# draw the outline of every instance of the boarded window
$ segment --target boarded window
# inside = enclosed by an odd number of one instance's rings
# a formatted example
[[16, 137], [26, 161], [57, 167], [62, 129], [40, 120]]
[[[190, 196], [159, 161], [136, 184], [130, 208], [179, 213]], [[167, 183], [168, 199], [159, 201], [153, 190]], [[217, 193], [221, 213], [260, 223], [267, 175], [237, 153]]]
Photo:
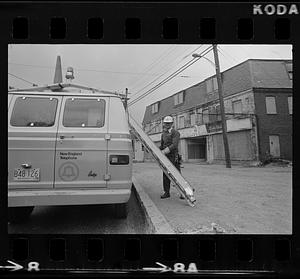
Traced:
[[218, 89], [217, 79], [218, 78], [214, 77], [212, 78], [211, 78], [207, 80], [206, 81], [206, 85], [207, 93], [213, 92], [214, 91]]
[[276, 101], [275, 97], [271, 96], [267, 96], [266, 99], [266, 113], [269, 114], [275, 114], [277, 113], [276, 108]]
[[179, 118], [178, 125], [179, 130], [180, 128], [184, 128], [185, 124], [184, 126], [185, 117], [184, 116], [180, 116]]
[[10, 122], [12, 126], [26, 127], [24, 126], [33, 127], [46, 127], [53, 126], [55, 122], [55, 118], [58, 101], [56, 98], [47, 98], [25, 97], [17, 97], [12, 114]]
[[202, 109], [200, 108], [198, 109], [197, 110], [196, 116], [197, 115], [196, 119], [196, 123], [200, 125], [203, 124]]
[[213, 90], [212, 79], [208, 79], [210, 80], [206, 80], [206, 85], [207, 93], [214, 91]]
[[216, 117], [217, 121], [220, 121], [221, 120], [221, 116], [220, 105], [216, 105]]
[[102, 99], [80, 99], [70, 98], [66, 100], [63, 121], [63, 125], [66, 127], [100, 127], [104, 126], [105, 110], [105, 101]]
[[205, 124], [209, 123], [209, 113], [208, 109], [204, 109], [206, 110], [203, 110], [203, 115], [202, 113], [203, 119], [203, 123]]
[[157, 133], [161, 132], [161, 121], [156, 121], [156, 125], [155, 132]]
[[192, 116], [194, 113], [193, 112], [189, 112], [187, 115], [186, 122], [186, 126], [191, 126], [191, 120]]
[[217, 78], [215, 77], [211, 80], [213, 80], [213, 90], [217, 90], [218, 88]]
[[158, 103], [156, 103], [152, 105], [151, 108], [152, 114], [159, 112], [158, 111]]
[[183, 103], [184, 99], [184, 94], [185, 93], [181, 92], [175, 95], [174, 96], [174, 104], [175, 106]]
[[216, 111], [215, 107], [210, 107], [209, 110], [209, 118], [210, 122], [215, 122], [216, 120]]
[[238, 114], [238, 113], [242, 113], [242, 104], [241, 100], [236, 100], [238, 101], [234, 101], [232, 102], [233, 108], [233, 113]]
[[293, 107], [292, 100], [293, 102], [292, 96], [289, 96], [288, 99], [288, 106], [289, 114], [293, 114]]
[[193, 113], [191, 115], [190, 113], [191, 124], [193, 127], [196, 123], [196, 115], [197, 114]]

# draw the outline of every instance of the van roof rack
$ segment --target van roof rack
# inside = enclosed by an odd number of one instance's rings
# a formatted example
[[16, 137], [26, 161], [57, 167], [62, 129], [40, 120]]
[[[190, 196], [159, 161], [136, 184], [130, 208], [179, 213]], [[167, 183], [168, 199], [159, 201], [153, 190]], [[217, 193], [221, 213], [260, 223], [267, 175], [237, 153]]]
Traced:
[[56, 84], [52, 84], [44, 86], [36, 86], [28, 88], [22, 89], [14, 89], [7, 91], [10, 92], [23, 92], [51, 90], [51, 91], [56, 92], [63, 91], [63, 89], [72, 87], [76, 88], [81, 89], [92, 91], [92, 93], [110, 94], [121, 97], [122, 98], [126, 98], [125, 94], [114, 92], [102, 90], [100, 90], [96, 88], [89, 87], [75, 84], [67, 83], [54, 83]]

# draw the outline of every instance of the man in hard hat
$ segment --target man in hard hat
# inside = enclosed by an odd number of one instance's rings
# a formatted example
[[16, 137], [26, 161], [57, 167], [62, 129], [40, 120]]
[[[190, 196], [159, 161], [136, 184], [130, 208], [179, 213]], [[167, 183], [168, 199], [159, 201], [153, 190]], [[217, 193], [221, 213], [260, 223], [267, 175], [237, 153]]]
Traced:
[[[172, 116], [166, 116], [163, 120], [163, 130], [161, 138], [161, 143], [160, 148], [162, 151], [162, 153], [166, 155], [169, 160], [173, 163], [176, 168], [180, 171], [180, 164], [178, 161], [178, 146], [180, 137], [180, 133], [173, 127], [173, 120]], [[170, 179], [163, 172], [163, 188], [164, 192], [161, 196], [162, 199], [169, 198], [170, 196]]]

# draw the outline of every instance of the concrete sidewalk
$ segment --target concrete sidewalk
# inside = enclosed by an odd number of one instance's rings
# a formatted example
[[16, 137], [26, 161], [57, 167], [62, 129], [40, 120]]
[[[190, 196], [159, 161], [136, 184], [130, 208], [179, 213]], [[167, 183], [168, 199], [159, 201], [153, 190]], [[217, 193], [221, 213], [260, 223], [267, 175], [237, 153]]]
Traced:
[[167, 199], [159, 199], [162, 192], [162, 171], [156, 163], [134, 163], [133, 174], [139, 184], [175, 232], [191, 234], [202, 233], [275, 234], [292, 234], [292, 167], [253, 167], [233, 166], [229, 170], [223, 165], [183, 164], [182, 174], [195, 189], [196, 206], [192, 209], [185, 200], [179, 199], [179, 194], [175, 188], [171, 187], [171, 197]]

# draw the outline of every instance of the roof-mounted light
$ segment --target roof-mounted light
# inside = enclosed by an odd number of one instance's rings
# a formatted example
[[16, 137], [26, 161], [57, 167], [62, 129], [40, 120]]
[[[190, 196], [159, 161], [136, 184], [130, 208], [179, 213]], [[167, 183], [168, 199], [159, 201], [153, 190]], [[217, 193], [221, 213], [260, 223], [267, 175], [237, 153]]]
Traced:
[[68, 81], [70, 78], [70, 80], [74, 79], [74, 71], [72, 67], [68, 67], [67, 70], [66, 76], [65, 76]]

